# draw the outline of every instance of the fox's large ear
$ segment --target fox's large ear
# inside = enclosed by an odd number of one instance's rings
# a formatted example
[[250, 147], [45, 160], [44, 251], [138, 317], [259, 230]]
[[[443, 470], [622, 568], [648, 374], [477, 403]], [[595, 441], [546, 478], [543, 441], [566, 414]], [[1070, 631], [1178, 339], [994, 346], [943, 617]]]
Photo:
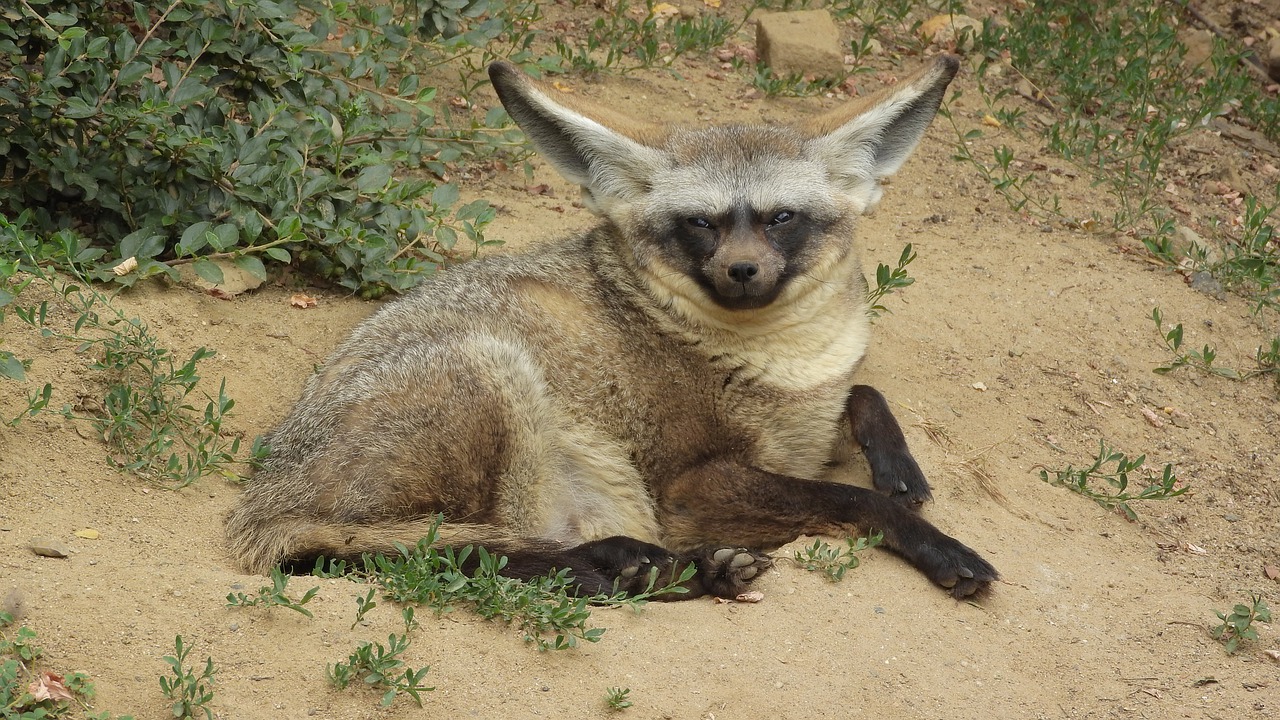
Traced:
[[494, 87], [507, 112], [526, 134], [532, 143], [565, 178], [582, 186], [588, 207], [598, 213], [605, 213], [613, 200], [630, 200], [646, 190], [652, 175], [663, 162], [664, 153], [644, 140], [654, 141], [660, 133], [656, 128], [625, 120], [604, 109], [590, 108], [583, 103], [558, 102], [514, 66], [500, 61], [489, 65], [488, 72]]
[[939, 57], [933, 64], [910, 77], [875, 94], [815, 119], [802, 128], [814, 153], [828, 162], [833, 181], [871, 209], [880, 200], [881, 190], [879, 181], [897, 172], [916, 146], [939, 108], [946, 88], [957, 72], [960, 63], [956, 57], [945, 55]]

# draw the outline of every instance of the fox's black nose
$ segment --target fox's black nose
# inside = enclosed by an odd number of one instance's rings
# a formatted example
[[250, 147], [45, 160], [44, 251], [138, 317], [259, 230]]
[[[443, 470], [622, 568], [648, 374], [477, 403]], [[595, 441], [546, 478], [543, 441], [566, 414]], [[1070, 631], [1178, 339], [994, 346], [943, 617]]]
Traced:
[[758, 273], [759, 269], [758, 264], [751, 262], [737, 262], [730, 265], [728, 269], [728, 274], [731, 279], [737, 282], [744, 283], [750, 282]]

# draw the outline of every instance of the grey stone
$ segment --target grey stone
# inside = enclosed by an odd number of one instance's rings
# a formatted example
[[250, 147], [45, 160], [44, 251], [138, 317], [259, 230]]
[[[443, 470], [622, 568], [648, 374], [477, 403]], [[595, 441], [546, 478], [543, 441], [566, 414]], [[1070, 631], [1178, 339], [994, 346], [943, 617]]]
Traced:
[[1190, 278], [1190, 286], [1194, 289], [1202, 293], [1218, 299], [1225, 299], [1225, 292], [1223, 287], [1219, 281], [1213, 277], [1211, 273], [1205, 271], [1201, 271], [1192, 274]]
[[41, 537], [32, 539], [29, 546], [32, 551], [38, 556], [56, 558], [66, 558], [70, 553], [70, 549], [58, 539], [54, 538]]

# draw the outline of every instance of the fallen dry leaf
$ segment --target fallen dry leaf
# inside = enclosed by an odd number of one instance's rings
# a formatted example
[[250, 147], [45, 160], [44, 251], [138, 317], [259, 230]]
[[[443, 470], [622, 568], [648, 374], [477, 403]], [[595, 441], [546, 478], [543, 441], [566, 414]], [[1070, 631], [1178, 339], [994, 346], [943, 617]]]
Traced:
[[49, 671], [41, 671], [29, 685], [28, 692], [36, 702], [51, 701], [74, 701], [74, 695], [66, 688], [63, 677]]
[[575, 89], [559, 81], [553, 81], [552, 86], [557, 90], [563, 93], [573, 93]]
[[536, 185], [526, 186], [525, 190], [528, 194], [536, 196], [545, 195], [553, 195], [551, 188], [548, 184], [543, 183]]
[[984, 383], [980, 382], [976, 382], [971, 385], [972, 388], [981, 392], [986, 392], [987, 388]]
[[303, 293], [296, 293], [291, 295], [290, 300], [290, 305], [296, 308], [304, 309], [316, 307], [318, 303], [317, 299]]
[[73, 533], [78, 538], [94, 540], [100, 537], [99, 531], [91, 528], [84, 529], [78, 530]]
[[1203, 548], [1194, 544], [1187, 542], [1182, 542], [1181, 546], [1184, 551], [1194, 554], [1203, 555], [1207, 555], [1207, 551]]
[[1002, 127], [1002, 123], [991, 114], [985, 114], [981, 120], [982, 124], [991, 127], [998, 128]]
[[1162, 428], [1165, 424], [1164, 420], [1158, 416], [1155, 412], [1148, 408], [1145, 407], [1141, 408], [1141, 413], [1152, 426], [1156, 428]]
[[211, 287], [206, 289], [206, 293], [215, 298], [229, 301], [233, 299], [236, 295], [218, 287]]
[[1273, 581], [1280, 580], [1280, 567], [1273, 565], [1266, 565], [1264, 568], [1264, 574]]
[[679, 14], [679, 8], [669, 3], [656, 3], [652, 9], [652, 15], [657, 18], [669, 18]]
[[1267, 650], [1263, 652], [1274, 660], [1280, 661], [1280, 650]]
[[138, 263], [137, 258], [132, 256], [123, 260], [118, 264], [112, 268], [112, 272], [117, 276], [124, 276], [137, 269]]
[[709, 8], [716, 9], [720, 8], [723, 0], [703, 0], [705, 6]]
[[764, 594], [760, 591], [755, 591], [753, 590], [737, 595], [735, 599], [737, 602], [752, 603], [760, 603], [764, 598]]

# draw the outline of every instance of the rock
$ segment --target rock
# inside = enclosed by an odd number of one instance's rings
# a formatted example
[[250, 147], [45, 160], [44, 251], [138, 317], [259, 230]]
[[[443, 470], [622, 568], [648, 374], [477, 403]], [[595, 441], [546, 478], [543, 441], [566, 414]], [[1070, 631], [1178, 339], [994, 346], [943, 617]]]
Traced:
[[954, 46], [957, 50], [966, 52], [972, 50], [976, 37], [981, 34], [983, 26], [981, 22], [969, 16], [960, 14], [944, 14], [934, 16], [923, 22], [918, 29], [919, 36], [927, 42], [942, 46]]
[[215, 259], [210, 261], [221, 270], [224, 282], [216, 284], [210, 282], [199, 276], [195, 271], [192, 264], [186, 264], [178, 267], [180, 282], [219, 296], [235, 296], [250, 290], [256, 289], [262, 285], [263, 281], [259, 278], [246, 271], [228, 259]]
[[1205, 271], [1201, 271], [1192, 274], [1189, 280], [1189, 285], [1197, 291], [1219, 300], [1225, 299], [1225, 292], [1223, 287], [1220, 282], [1213, 277], [1211, 273]]
[[24, 594], [17, 588], [11, 588], [0, 605], [0, 610], [9, 615], [12, 621], [16, 622], [21, 620], [25, 614], [26, 603]]
[[825, 9], [764, 14], [757, 20], [757, 49], [761, 61], [779, 77], [793, 75], [837, 78], [844, 75], [843, 55], [840, 45], [838, 30], [829, 13]]
[[29, 547], [37, 556], [56, 558], [66, 558], [70, 553], [69, 548], [63, 543], [55, 538], [33, 538], [30, 543]]
[[1234, 164], [1228, 161], [1219, 161], [1211, 170], [1208, 174], [1209, 177], [1228, 186], [1229, 190], [1234, 190], [1243, 194], [1247, 192], [1249, 187]]
[[1175, 229], [1172, 240], [1173, 248], [1176, 255], [1189, 257], [1195, 259], [1203, 258], [1204, 262], [1209, 265], [1218, 265], [1222, 260], [1222, 252], [1211, 243], [1206, 241], [1193, 230], [1186, 226], [1179, 225]]

